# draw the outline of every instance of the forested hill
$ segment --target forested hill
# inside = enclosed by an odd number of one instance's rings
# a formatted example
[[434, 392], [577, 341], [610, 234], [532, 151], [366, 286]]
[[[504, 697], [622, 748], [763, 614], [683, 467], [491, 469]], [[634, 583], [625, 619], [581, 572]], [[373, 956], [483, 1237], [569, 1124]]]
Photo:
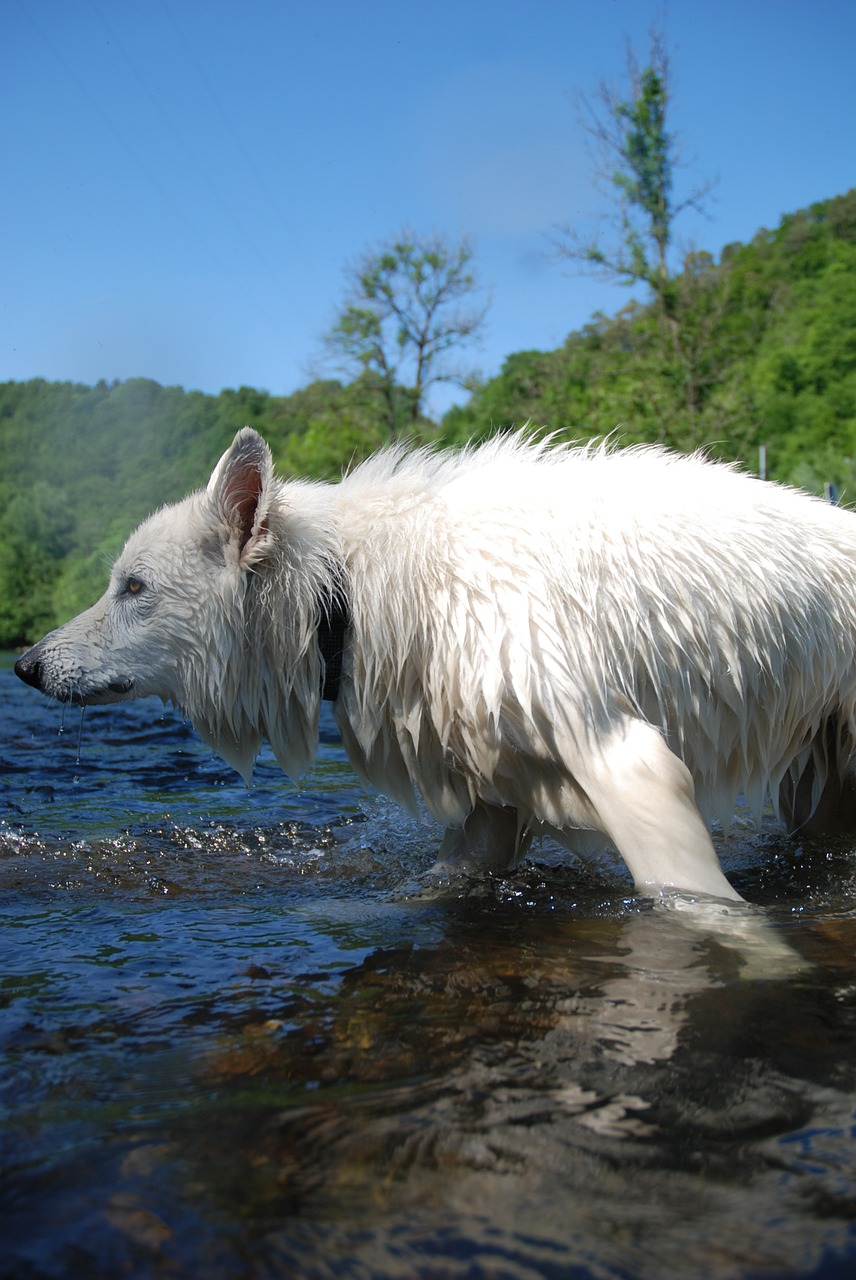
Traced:
[[[705, 253], [691, 254], [671, 284], [665, 307], [631, 305], [613, 317], [597, 316], [555, 352], [519, 352], [508, 357], [500, 374], [477, 389], [466, 405], [451, 409], [440, 424], [423, 422], [423, 435], [452, 444], [530, 421], [578, 439], [615, 432], [625, 441], [659, 440], [683, 450], [705, 444], [713, 452], [756, 468], [759, 445], [765, 444], [769, 475], [818, 491], [831, 480], [856, 499], [856, 190], [784, 218], [776, 231], [761, 230], [750, 244], [727, 246], [718, 263]], [[376, 447], [386, 436], [382, 404], [370, 383], [318, 382], [285, 398], [246, 388], [210, 396], [136, 379], [92, 388], [41, 381], [0, 384], [0, 646], [23, 644], [95, 599], [106, 583], [107, 567], [130, 529], [152, 508], [202, 483], [236, 429], [248, 422], [266, 434], [282, 470], [334, 478], [350, 460]]]
[[317, 383], [286, 398], [251, 389], [225, 390], [216, 397], [160, 385], [144, 378], [94, 386], [38, 381], [0, 384], [0, 649], [22, 645], [96, 600], [106, 585], [110, 565], [129, 532], [149, 512], [205, 483], [215, 462], [240, 426], [252, 424], [268, 438], [280, 469], [293, 473], [336, 478], [350, 459], [379, 446], [386, 434], [372, 394], [359, 386], [343, 387], [335, 382]]
[[616, 430], [627, 440], [662, 441], [684, 451], [704, 444], [713, 453], [756, 467], [759, 445], [766, 444], [769, 475], [820, 492], [826, 480], [848, 487], [856, 501], [856, 188], [849, 193], [784, 218], [776, 231], [761, 230], [749, 244], [727, 246], [717, 264], [706, 252], [688, 255], [682, 273], [670, 280], [669, 315], [654, 307], [629, 306], [613, 318], [598, 315], [554, 352], [520, 352], [508, 357], [500, 374], [477, 391], [466, 406], [451, 410], [443, 424], [443, 435], [452, 442], [483, 432], [486, 425], [533, 420], [585, 437]]

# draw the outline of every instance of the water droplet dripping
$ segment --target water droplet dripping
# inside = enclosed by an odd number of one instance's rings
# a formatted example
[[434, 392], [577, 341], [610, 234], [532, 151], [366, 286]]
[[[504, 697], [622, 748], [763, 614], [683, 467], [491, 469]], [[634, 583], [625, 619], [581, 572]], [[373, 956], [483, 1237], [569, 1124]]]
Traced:
[[78, 737], [76, 763], [80, 763], [84, 719], [86, 707], [81, 705], [80, 712], [80, 717]]

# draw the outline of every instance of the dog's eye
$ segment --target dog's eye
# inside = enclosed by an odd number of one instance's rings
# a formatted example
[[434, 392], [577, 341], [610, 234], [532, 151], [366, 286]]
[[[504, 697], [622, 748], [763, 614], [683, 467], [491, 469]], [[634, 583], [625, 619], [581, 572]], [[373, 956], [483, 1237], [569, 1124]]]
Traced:
[[127, 578], [124, 587], [124, 594], [132, 596], [138, 596], [144, 591], [145, 585], [143, 581], [136, 577], [132, 576]]

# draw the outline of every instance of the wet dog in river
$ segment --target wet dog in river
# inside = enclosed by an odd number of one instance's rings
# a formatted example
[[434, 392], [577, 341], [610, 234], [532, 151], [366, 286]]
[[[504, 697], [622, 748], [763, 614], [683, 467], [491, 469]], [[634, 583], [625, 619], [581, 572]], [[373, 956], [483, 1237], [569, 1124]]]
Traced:
[[349, 757], [361, 775], [405, 806], [419, 797], [446, 829], [437, 864], [449, 868], [511, 868], [544, 831], [577, 853], [610, 844], [622, 855], [640, 891], [739, 897], [721, 870], [707, 827], [712, 818], [728, 823], [740, 792], [758, 815], [768, 801], [789, 830], [856, 832], [856, 515], [791, 489], [761, 481], [727, 466], [653, 447], [568, 446], [509, 435], [456, 453], [394, 447], [373, 456], [336, 484], [277, 480], [267, 443], [246, 427], [217, 464], [207, 488], [153, 514], [129, 538], [99, 603], [36, 643], [16, 664], [18, 676], [59, 700], [85, 705], [156, 695], [181, 707], [212, 748], [248, 779], [263, 737], [286, 773], [299, 777], [315, 756], [321, 700], [330, 699]]

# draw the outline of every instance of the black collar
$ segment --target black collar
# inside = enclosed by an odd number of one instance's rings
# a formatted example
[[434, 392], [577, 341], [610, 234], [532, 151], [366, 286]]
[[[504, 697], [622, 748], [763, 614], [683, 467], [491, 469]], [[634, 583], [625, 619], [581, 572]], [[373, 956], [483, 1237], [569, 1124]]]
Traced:
[[326, 701], [335, 701], [338, 695], [341, 681], [346, 635], [351, 619], [349, 606], [342, 583], [338, 582], [334, 586], [325, 588], [319, 599], [320, 614], [317, 635], [318, 643], [324, 667], [321, 685], [321, 698]]

